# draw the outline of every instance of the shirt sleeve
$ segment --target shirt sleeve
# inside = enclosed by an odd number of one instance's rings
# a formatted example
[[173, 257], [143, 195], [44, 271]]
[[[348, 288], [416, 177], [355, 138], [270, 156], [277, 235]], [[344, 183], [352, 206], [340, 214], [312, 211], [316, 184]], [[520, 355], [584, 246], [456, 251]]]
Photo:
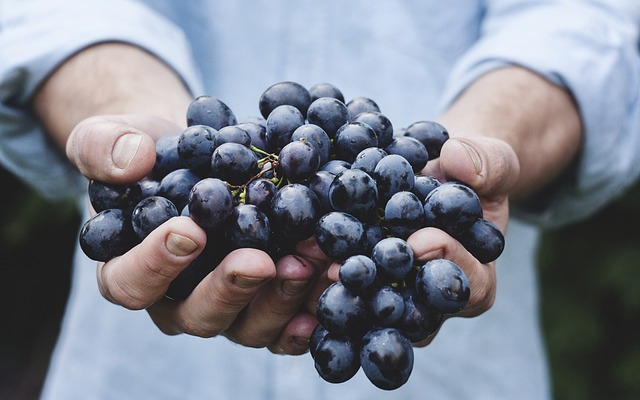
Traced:
[[568, 88], [576, 100], [584, 127], [584, 141], [572, 175], [555, 190], [525, 207], [514, 207], [513, 214], [547, 227], [558, 226], [589, 216], [613, 198], [622, 194], [636, 179], [640, 173], [640, 106], [639, 102], [640, 62], [638, 55], [638, 28], [640, 24], [640, 2], [619, 0], [603, 1], [517, 1], [495, 0], [488, 3], [478, 42], [460, 59], [452, 73], [444, 94], [443, 107], [450, 103], [474, 80], [490, 70], [508, 65], [519, 65], [534, 71], [556, 84]]
[[117, 41], [129, 43], [143, 48], [156, 56], [176, 71], [192, 92], [201, 92], [201, 80], [193, 63], [189, 46], [183, 32], [164, 17], [136, 1], [119, 0], [99, 1], [67, 0], [15, 0], [0, 2], [0, 102], [0, 162], [5, 167], [48, 198], [72, 197], [86, 189], [86, 183], [46, 135], [30, 110], [29, 103], [39, 86], [66, 59], [86, 47], [100, 42]]

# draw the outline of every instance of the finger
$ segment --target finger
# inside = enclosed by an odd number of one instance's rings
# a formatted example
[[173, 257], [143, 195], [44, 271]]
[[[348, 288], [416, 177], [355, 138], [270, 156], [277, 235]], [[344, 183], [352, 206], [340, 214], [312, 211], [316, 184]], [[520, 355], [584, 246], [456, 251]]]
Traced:
[[202, 251], [206, 242], [206, 233], [188, 217], [174, 217], [157, 228], [138, 245], [125, 254], [99, 266], [97, 272], [98, 285], [103, 296], [109, 300], [130, 309], [144, 309], [162, 297], [171, 281]]
[[309, 347], [309, 341], [312, 333], [318, 322], [311, 314], [305, 313], [299, 313], [292, 318], [286, 326], [276, 341], [267, 348], [271, 351], [276, 354], [301, 355], [308, 351]]
[[272, 260], [266, 253], [255, 249], [239, 249], [228, 254], [219, 265], [200, 282], [189, 296], [183, 301], [162, 300], [152, 305], [147, 310], [154, 321], [162, 331], [168, 334], [185, 333], [196, 336], [205, 337], [212, 337], [220, 334], [230, 326], [255, 295], [264, 287], [265, 283], [272, 279], [276, 276], [276, 270]]
[[304, 302], [312, 281], [316, 274], [316, 270], [312, 264], [301, 257], [293, 256], [285, 256], [276, 263], [276, 275], [274, 279], [267, 283], [264, 287], [251, 301], [236, 321], [225, 331], [225, 336], [238, 343], [252, 347], [265, 347], [275, 341], [289, 321], [296, 315]]
[[180, 129], [176, 125], [160, 118], [140, 115], [129, 115], [125, 116], [101, 116], [88, 118], [79, 123], [72, 131], [67, 142], [66, 151], [69, 159], [86, 178], [112, 183], [128, 183], [137, 181], [146, 176], [152, 169], [155, 162], [155, 142], [153, 138]]
[[456, 240], [441, 230], [434, 228], [424, 228], [411, 235], [407, 240], [414, 252], [414, 260], [421, 265], [430, 260], [442, 258], [449, 259], [458, 265], [464, 272], [467, 277], [471, 289], [469, 301], [465, 309], [455, 315], [460, 316], [473, 316], [478, 315], [487, 310], [492, 306], [495, 299], [496, 280], [495, 263], [482, 264], [476, 259]]

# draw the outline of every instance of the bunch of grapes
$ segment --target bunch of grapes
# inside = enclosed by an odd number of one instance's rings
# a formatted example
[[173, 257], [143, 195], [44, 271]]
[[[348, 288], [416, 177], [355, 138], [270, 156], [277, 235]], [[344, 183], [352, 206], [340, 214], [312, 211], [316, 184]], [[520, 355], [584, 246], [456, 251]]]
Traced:
[[238, 121], [231, 109], [219, 99], [208, 95], [195, 98], [186, 110], [187, 128], [157, 140], [154, 170], [142, 180], [128, 185], [115, 185], [93, 180], [89, 182], [89, 199], [96, 214], [83, 225], [79, 237], [82, 250], [94, 261], [107, 261], [130, 250], [164, 222], [178, 215], [189, 216], [207, 232], [207, 247], [170, 285], [165, 296], [184, 300], [196, 286], [230, 252], [239, 248], [262, 249], [275, 260], [294, 251], [295, 243], [313, 237], [328, 257], [341, 262], [338, 281], [327, 288], [317, 302], [318, 323], [309, 346], [316, 370], [325, 381], [336, 383], [348, 381], [361, 367], [372, 383], [380, 388], [390, 390], [402, 386], [410, 376], [413, 365], [413, 344], [425, 339], [439, 328], [446, 314], [460, 311], [468, 302], [471, 288], [462, 269], [447, 259], [437, 259], [417, 266], [406, 238], [423, 227], [436, 227], [452, 235], [482, 263], [494, 261], [504, 249], [504, 237], [496, 226], [483, 218], [480, 201], [473, 189], [461, 182], [442, 182], [421, 172], [429, 160], [436, 159], [449, 135], [444, 126], [432, 121], [418, 121], [398, 131], [371, 98], [356, 97], [347, 102], [338, 87], [325, 83], [306, 88], [295, 82], [278, 82], [265, 90], [258, 101], [260, 116]]

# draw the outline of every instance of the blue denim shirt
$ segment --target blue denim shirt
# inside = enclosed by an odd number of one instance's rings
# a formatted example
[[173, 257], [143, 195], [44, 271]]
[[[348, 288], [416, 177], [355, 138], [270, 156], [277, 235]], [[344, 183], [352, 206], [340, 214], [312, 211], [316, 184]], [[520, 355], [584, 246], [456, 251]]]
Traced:
[[[360, 95], [373, 98], [397, 128], [418, 120], [434, 118], [477, 77], [492, 69], [511, 64], [522, 65], [571, 90], [583, 118], [585, 137], [574, 181], [555, 194], [543, 210], [520, 210], [520, 216], [540, 224], [554, 225], [587, 216], [633, 183], [640, 172], [640, 108], [638, 104], [640, 64], [636, 49], [640, 19], [640, 4], [636, 1], [527, 1], [523, 0], [381, 1], [193, 1], [21, 1], [0, 1], [0, 162], [49, 197], [79, 195], [85, 190], [85, 182], [51, 144], [28, 109], [28, 102], [44, 79], [69, 56], [94, 42], [117, 40], [141, 46], [165, 61], [181, 76], [194, 95], [211, 94], [223, 99], [239, 117], [257, 115], [259, 94], [276, 81], [293, 80], [307, 86], [324, 81], [338, 85], [347, 99]], [[345, 384], [331, 385], [319, 379], [309, 356], [284, 357], [235, 345], [222, 338], [167, 337], [158, 331], [144, 312], [131, 312], [109, 304], [98, 293], [92, 261], [77, 253], [73, 289], [44, 395], [45, 399], [205, 399], [330, 399], [419, 399], [542, 399], [550, 396], [543, 342], [539, 328], [534, 260], [537, 229], [514, 219], [507, 236], [507, 249], [497, 264], [499, 287], [495, 307], [478, 318], [448, 320], [432, 345], [416, 351], [415, 369], [407, 385], [391, 393], [375, 389], [361, 373]]]

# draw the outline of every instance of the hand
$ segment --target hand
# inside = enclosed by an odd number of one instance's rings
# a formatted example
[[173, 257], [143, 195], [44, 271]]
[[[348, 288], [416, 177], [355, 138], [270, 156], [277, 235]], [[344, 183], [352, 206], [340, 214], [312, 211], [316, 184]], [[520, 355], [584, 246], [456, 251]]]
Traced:
[[[170, 283], [205, 247], [206, 233], [188, 217], [175, 217], [156, 229], [140, 244], [125, 254], [105, 263], [97, 263], [97, 279], [101, 293], [106, 299], [129, 309], [146, 309], [155, 324], [166, 334], [186, 333], [207, 338], [222, 334], [234, 342], [253, 347], [268, 347], [275, 352], [299, 355], [308, 349], [308, 338], [317, 322], [311, 314], [301, 311], [318, 276], [325, 271], [327, 260], [312, 239], [299, 244], [297, 248], [299, 254], [284, 257], [275, 264], [266, 253], [253, 249], [242, 249], [232, 252], [199, 284], [188, 298], [182, 301], [169, 300], [163, 296]], [[87, 118], [72, 130], [66, 148], [69, 159], [87, 178], [116, 183], [133, 182], [147, 175], [153, 166], [155, 158], [154, 138], [180, 128], [160, 118], [137, 115], [116, 115]]]

